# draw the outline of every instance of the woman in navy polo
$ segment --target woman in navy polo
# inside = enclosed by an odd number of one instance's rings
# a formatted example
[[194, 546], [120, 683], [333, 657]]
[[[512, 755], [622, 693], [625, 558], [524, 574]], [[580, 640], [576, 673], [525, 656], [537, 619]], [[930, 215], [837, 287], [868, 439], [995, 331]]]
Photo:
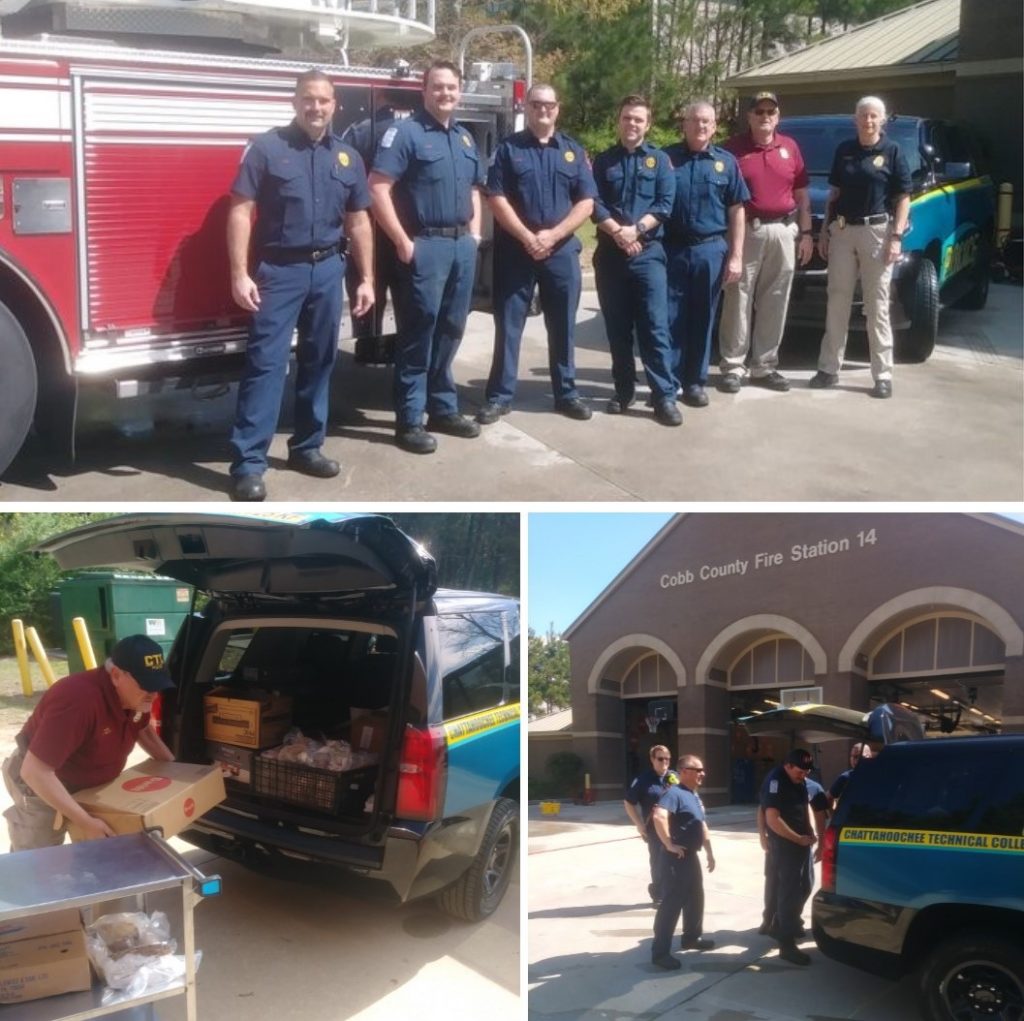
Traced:
[[869, 340], [873, 386], [871, 396], [884, 399], [892, 396], [893, 337], [889, 316], [889, 294], [893, 266], [902, 253], [902, 238], [908, 227], [911, 181], [909, 166], [898, 145], [883, 133], [887, 110], [881, 99], [869, 96], [857, 102], [855, 117], [858, 137], [841, 142], [836, 150], [829, 178], [830, 189], [824, 227], [819, 238], [819, 255], [829, 263], [826, 327], [816, 373], [809, 385], [818, 390], [836, 386], [846, 345], [851, 307], [856, 283], [860, 279]]

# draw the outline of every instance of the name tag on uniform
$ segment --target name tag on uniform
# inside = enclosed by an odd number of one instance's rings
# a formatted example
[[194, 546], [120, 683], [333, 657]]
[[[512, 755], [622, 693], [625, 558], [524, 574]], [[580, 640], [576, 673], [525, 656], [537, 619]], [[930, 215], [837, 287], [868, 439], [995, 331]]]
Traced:
[[778, 793], [778, 780], [771, 780], [769, 784], [769, 792], [775, 794], [773, 793]]

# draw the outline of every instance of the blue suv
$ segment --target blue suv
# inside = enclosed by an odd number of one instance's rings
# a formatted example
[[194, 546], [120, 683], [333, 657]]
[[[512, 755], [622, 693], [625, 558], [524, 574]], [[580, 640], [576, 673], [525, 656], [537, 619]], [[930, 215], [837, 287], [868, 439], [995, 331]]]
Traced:
[[[434, 558], [383, 515], [295, 513], [259, 516], [152, 513], [107, 518], [48, 540], [37, 547], [67, 569], [100, 566], [155, 572], [193, 587], [193, 603], [167, 660], [176, 688], [165, 694], [162, 709], [163, 737], [181, 761], [221, 764], [228, 800], [195, 821], [184, 837], [217, 854], [251, 864], [291, 861], [335, 866], [374, 880], [400, 901], [433, 895], [450, 915], [473, 922], [494, 912], [509, 885], [519, 852], [520, 616], [518, 600], [509, 596], [439, 589]], [[268, 706], [268, 739], [230, 740], [238, 705]], [[276, 747], [290, 725], [292, 743]]]
[[[940, 306], [980, 310], [987, 300], [994, 246], [995, 190], [975, 141], [965, 129], [949, 121], [893, 114], [885, 126], [886, 135], [898, 143], [909, 162], [913, 182], [909, 233], [903, 238], [903, 255], [894, 268], [891, 309], [896, 358], [908, 362], [922, 362], [931, 355], [936, 341]], [[809, 115], [784, 118], [778, 130], [797, 140], [810, 175], [814, 236], [820, 234], [829, 187], [827, 180], [837, 143], [856, 134], [851, 115]], [[797, 269], [787, 322], [801, 326], [822, 326], [825, 314], [827, 266], [816, 254], [809, 266]], [[867, 329], [858, 293], [851, 316], [851, 332]]]

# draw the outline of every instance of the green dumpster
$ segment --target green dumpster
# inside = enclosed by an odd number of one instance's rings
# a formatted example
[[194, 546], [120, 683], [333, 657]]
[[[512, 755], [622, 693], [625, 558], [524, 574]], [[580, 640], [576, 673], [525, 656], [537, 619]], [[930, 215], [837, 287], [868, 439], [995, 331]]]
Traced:
[[84, 670], [84, 664], [72, 624], [73, 619], [78, 616], [85, 618], [97, 664], [102, 663], [120, 639], [133, 634], [146, 634], [158, 643], [167, 656], [179, 628], [189, 612], [192, 596], [191, 587], [173, 579], [149, 575], [137, 575], [106, 571], [80, 573], [62, 580], [58, 586], [64, 639], [68, 657], [68, 673]]

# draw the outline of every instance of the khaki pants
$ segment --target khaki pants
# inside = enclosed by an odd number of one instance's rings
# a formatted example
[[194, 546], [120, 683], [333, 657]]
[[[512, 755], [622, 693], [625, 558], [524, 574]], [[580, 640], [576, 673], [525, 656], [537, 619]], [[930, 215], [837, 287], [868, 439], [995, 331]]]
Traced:
[[723, 313], [719, 331], [720, 367], [722, 374], [744, 375], [744, 363], [749, 349], [751, 376], [763, 377], [776, 369], [796, 263], [796, 244], [799, 234], [798, 224], [768, 223], [753, 229], [748, 225], [744, 240], [742, 276], [738, 282], [723, 288]]
[[20, 777], [21, 755], [16, 753], [3, 761], [2, 768], [4, 784], [14, 803], [3, 813], [8, 825], [11, 852], [63, 844], [66, 832], [66, 824], [54, 829], [56, 814], [55, 810], [26, 788]]
[[861, 284], [869, 343], [872, 377], [876, 380], [891, 380], [893, 363], [893, 338], [889, 315], [889, 300], [892, 266], [884, 262], [884, 250], [890, 227], [886, 224], [847, 226], [841, 230], [835, 221], [829, 226], [828, 297], [825, 333], [823, 337], [818, 364], [818, 370], [834, 375], [838, 374], [842, 365], [847, 339], [851, 307], [858, 276]]

